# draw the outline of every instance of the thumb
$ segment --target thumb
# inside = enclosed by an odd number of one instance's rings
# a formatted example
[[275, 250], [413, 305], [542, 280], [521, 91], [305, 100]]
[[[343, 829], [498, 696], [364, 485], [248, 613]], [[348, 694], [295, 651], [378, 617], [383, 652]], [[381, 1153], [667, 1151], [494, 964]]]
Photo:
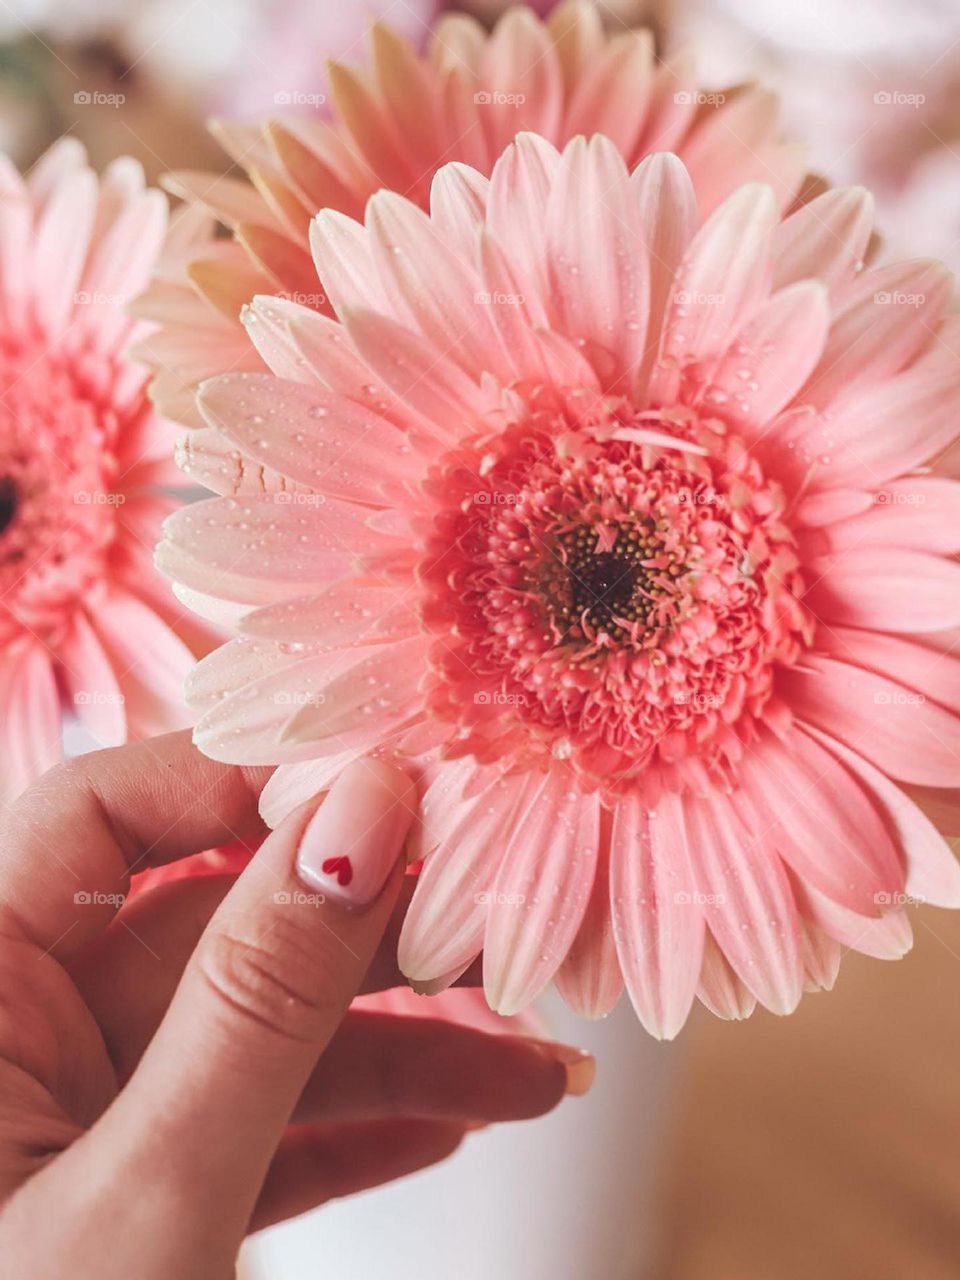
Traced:
[[265, 842], [211, 920], [188, 965], [167, 1014], [131, 1081], [101, 1121], [132, 1135], [155, 1180], [157, 1163], [188, 1188], [190, 1203], [209, 1234], [212, 1208], [242, 1233], [281, 1133], [316, 1063], [357, 992], [383, 935], [403, 877], [401, 849], [415, 810], [414, 787], [405, 774], [379, 761], [365, 758], [343, 772], [318, 811], [307, 808], [290, 816]]

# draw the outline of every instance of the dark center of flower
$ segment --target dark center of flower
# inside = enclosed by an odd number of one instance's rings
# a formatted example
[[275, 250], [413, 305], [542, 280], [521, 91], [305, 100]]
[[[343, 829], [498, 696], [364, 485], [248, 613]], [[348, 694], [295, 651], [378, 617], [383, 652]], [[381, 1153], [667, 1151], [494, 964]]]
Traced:
[[4, 534], [16, 516], [19, 503], [19, 490], [15, 478], [8, 476], [0, 477], [0, 537]]
[[665, 550], [652, 519], [630, 524], [579, 525], [558, 536], [553, 557], [544, 564], [541, 586], [558, 633], [573, 641], [605, 632], [611, 639], [622, 640], [633, 626], [646, 624], [670, 580], [683, 571], [678, 559], [667, 555], [667, 565], [658, 564]]

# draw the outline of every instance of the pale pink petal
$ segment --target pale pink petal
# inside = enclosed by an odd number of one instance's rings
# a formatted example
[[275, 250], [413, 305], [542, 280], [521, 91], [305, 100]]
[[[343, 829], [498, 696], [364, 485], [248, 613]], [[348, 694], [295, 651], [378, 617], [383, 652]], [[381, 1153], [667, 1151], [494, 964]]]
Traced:
[[[398, 962], [403, 974], [419, 985], [463, 970], [481, 950], [489, 902], [503, 853], [504, 844], [526, 792], [526, 777], [498, 778], [468, 759], [445, 766], [426, 793], [421, 805], [422, 841], [426, 857], [402, 928], [398, 948]], [[465, 793], [471, 780], [488, 779], [469, 799]]]
[[157, 549], [157, 567], [183, 585], [239, 603], [266, 604], [284, 600], [330, 584], [362, 559], [388, 553], [397, 540], [372, 529], [370, 510], [332, 499], [303, 505], [271, 497], [216, 498], [187, 506], [170, 517], [164, 527], [164, 540]]
[[769, 244], [777, 215], [776, 204], [769, 187], [754, 184], [743, 187], [720, 206], [696, 235], [675, 277], [673, 292], [665, 316], [659, 363], [655, 370], [651, 394], [660, 400], [674, 398], [678, 371], [693, 362], [707, 367], [724, 353], [733, 336], [769, 292]]
[[739, 789], [732, 795], [746, 827], [774, 846], [795, 873], [828, 897], [863, 915], [879, 914], [881, 898], [902, 891], [904, 872], [894, 845], [866, 794], [836, 758], [802, 732], [794, 731], [782, 744], [769, 733], [746, 751], [738, 767]]
[[[907, 868], [905, 888], [906, 895], [917, 902], [952, 908], [960, 907], [960, 864], [947, 843], [930, 820], [906, 794], [860, 755], [833, 739], [824, 738], [827, 747], [844, 761], [849, 768], [860, 777], [870, 792], [899, 843]], [[879, 905], [899, 902], [901, 897], [888, 894]]]
[[39, 320], [49, 334], [58, 333], [83, 299], [78, 290], [96, 210], [97, 179], [91, 170], [81, 168], [53, 191], [36, 228], [33, 269], [37, 285], [34, 305]]
[[702, 396], [706, 410], [719, 409], [732, 424], [748, 431], [761, 430], [793, 399], [818, 361], [829, 328], [830, 314], [825, 291], [816, 281], [805, 281], [788, 287], [773, 295], [757, 314], [736, 336], [730, 349], [718, 366]]
[[243, 449], [245, 455], [320, 494], [371, 504], [402, 504], [408, 495], [407, 485], [417, 481], [424, 467], [407, 438], [394, 425], [363, 406], [317, 387], [261, 374], [225, 374], [201, 386], [197, 402], [205, 419]]
[[553, 44], [544, 26], [530, 9], [517, 6], [508, 9], [497, 24], [483, 52], [479, 70], [490, 95], [490, 101], [480, 106], [481, 123], [496, 155], [519, 133], [527, 130], [553, 140], [559, 132], [563, 99], [561, 70]]
[[458, 254], [469, 263], [475, 261], [489, 194], [489, 181], [474, 169], [457, 162], [444, 165], [434, 176], [431, 191], [430, 212], [433, 223]]
[[374, 264], [368, 232], [363, 225], [333, 209], [324, 209], [317, 214], [310, 226], [310, 245], [320, 284], [338, 316], [342, 318], [345, 308], [367, 308], [378, 311], [387, 309], [382, 286]]
[[802, 280], [816, 278], [823, 282], [833, 299], [839, 296], [862, 266], [873, 227], [873, 198], [865, 188], [851, 187], [826, 192], [805, 204], [783, 221], [774, 236], [774, 287], [778, 289]]
[[596, 869], [599, 844], [599, 801], [595, 795], [583, 794], [562, 770], [555, 770], [533, 784], [527, 792], [526, 807], [509, 833], [488, 909], [483, 949], [484, 987], [490, 1007], [502, 1014], [514, 1014], [529, 1005], [550, 982], [569, 950], [584, 917]]
[[[307, 306], [281, 298], [267, 295], [256, 295], [242, 310], [240, 314], [246, 332], [267, 368], [281, 378], [303, 382], [310, 380], [310, 368], [291, 335], [291, 326], [294, 321], [314, 314]], [[323, 298], [318, 289], [315, 301]]]
[[601, 832], [596, 873], [583, 920], [565, 959], [555, 975], [556, 987], [570, 1008], [581, 1016], [593, 1019], [604, 1017], [615, 1007], [623, 991], [624, 982], [617, 951], [612, 919], [610, 885], [609, 812], [601, 810]]
[[923, 642], [928, 638], [906, 639], [898, 636], [840, 626], [832, 626], [818, 635], [818, 647], [827, 655], [879, 673], [909, 687], [956, 712], [960, 712], [960, 656], [952, 652], [952, 642], [942, 651]]
[[850, 664], [820, 655], [807, 655], [802, 666], [783, 673], [781, 691], [799, 718], [841, 740], [893, 778], [922, 785], [953, 787], [960, 783], [960, 719], [946, 710], [919, 698], [903, 685]]
[[689, 848], [707, 925], [733, 969], [764, 1006], [782, 1015], [796, 1007], [802, 993], [802, 964], [796, 906], [786, 873], [771, 844], [758, 833], [748, 833], [738, 821], [729, 801], [722, 794], [701, 799], [687, 796], [683, 806]]
[[483, 301], [479, 274], [454, 253], [424, 212], [395, 193], [382, 191], [371, 199], [366, 216], [373, 257], [388, 298], [393, 301], [393, 314], [399, 317], [409, 315], [437, 358], [444, 357], [475, 378], [484, 372], [501, 373], [504, 366], [487, 307]]
[[840, 943], [813, 923], [801, 918], [800, 925], [804, 973], [804, 988], [806, 992], [827, 991], [832, 990], [838, 976], [843, 950]]
[[168, 624], [149, 606], [130, 594], [111, 590], [90, 619], [111, 665], [124, 700], [127, 723], [130, 733], [139, 737], [174, 731], [185, 727], [191, 721], [183, 693], [184, 680], [195, 663], [194, 655]]
[[908, 476], [888, 483], [873, 497], [871, 505], [863, 514], [834, 525], [828, 532], [831, 547], [839, 552], [859, 547], [880, 548], [907, 548], [949, 555], [960, 553], [960, 482], [929, 476]]
[[44, 647], [31, 641], [24, 641], [7, 649], [0, 660], [0, 703], [4, 707], [0, 732], [3, 765], [0, 775], [0, 805], [16, 798], [34, 779], [57, 762], [61, 755], [60, 707], [51, 655]]
[[649, 294], [649, 272], [636, 199], [621, 155], [609, 140], [598, 135], [588, 144], [580, 137], [565, 149], [547, 208], [546, 232], [551, 266], [550, 280], [555, 327], [567, 337], [610, 352], [614, 358], [615, 384], [640, 363], [645, 349]]
[[[770, 144], [774, 142], [779, 108], [776, 94], [753, 86], [729, 100], [707, 108], [683, 145], [683, 157], [697, 190], [701, 216], [706, 216], [727, 199], [736, 187], [747, 181], [770, 183], [774, 171], [768, 156]], [[781, 208], [789, 204], [795, 190], [792, 184], [778, 193], [778, 203]]]
[[805, 916], [820, 929], [843, 946], [877, 959], [888, 960], [899, 960], [911, 949], [913, 941], [912, 930], [906, 912], [902, 909], [891, 909], [879, 918], [867, 918], [854, 913], [808, 886], [798, 890]]
[[[948, 559], [915, 551], [864, 546], [813, 558], [809, 568], [815, 582], [805, 599], [817, 616], [831, 623], [898, 632], [925, 632], [960, 625], [960, 564]], [[904, 600], [909, 600], [909, 609], [904, 608]]]
[[384, 586], [376, 581], [364, 582], [352, 578], [335, 584], [317, 596], [302, 597], [247, 613], [240, 624], [244, 634], [282, 641], [322, 641], [331, 649], [386, 642], [404, 638], [421, 630], [415, 594], [398, 586]]
[[450, 360], [423, 338], [387, 317], [371, 311], [346, 313], [345, 327], [360, 356], [369, 364], [376, 378], [383, 382], [407, 408], [427, 422], [432, 433], [440, 440], [450, 441], [467, 428], [472, 417], [480, 417], [485, 406], [479, 388]]
[[530, 299], [538, 298], [545, 307], [550, 301], [544, 232], [548, 199], [561, 160], [556, 149], [545, 140], [530, 134], [522, 134], [503, 153], [492, 171], [486, 225], [504, 251], [524, 294]]
[[743, 1020], [751, 1016], [757, 1004], [757, 998], [741, 980], [728, 961], [708, 928], [704, 936], [703, 961], [697, 993], [698, 999], [710, 1012], [724, 1020]]
[[918, 365], [878, 385], [844, 398], [828, 418], [809, 410], [784, 415], [771, 432], [782, 454], [788, 452], [814, 479], [818, 488], [873, 489], [939, 454], [957, 436], [956, 402], [960, 381], [960, 365], [928, 370]]
[[836, 314], [818, 366], [798, 397], [822, 409], [838, 401], [845, 405], [860, 388], [872, 390], [880, 380], [903, 370], [928, 342], [952, 291], [952, 277], [941, 263], [921, 261], [896, 264], [862, 274], [843, 299], [842, 309]]
[[603, 135], [609, 137], [621, 154], [630, 155], [643, 125], [652, 89], [653, 65], [652, 37], [648, 31], [621, 33], [609, 41], [605, 50], [581, 79], [568, 105], [564, 125], [565, 137]]
[[346, 766], [358, 758], [359, 752], [351, 750], [317, 759], [310, 759], [297, 763], [280, 765], [269, 778], [260, 796], [259, 811], [265, 823], [275, 829], [290, 813], [317, 796], [327, 791]]
[[663, 795], [654, 812], [648, 814], [638, 796], [630, 794], [619, 802], [613, 816], [610, 881], [612, 912], [617, 949], [630, 998], [644, 1027], [659, 1039], [672, 1039], [682, 1028], [693, 1001], [700, 974], [704, 933], [704, 913], [697, 891], [684, 816], [684, 801], [674, 794]]
[[120, 746], [127, 738], [127, 726], [124, 698], [112, 663], [85, 614], [78, 611], [74, 617], [71, 632], [64, 640], [60, 656], [60, 663], [67, 701], [80, 720], [102, 747]]
[[343, 651], [354, 656], [355, 663], [318, 689], [316, 698], [306, 702], [284, 729], [283, 741], [294, 744], [340, 741], [347, 745], [351, 734], [367, 718], [386, 733], [408, 720], [419, 707], [417, 688], [423, 674], [427, 644], [420, 634], [395, 643]]

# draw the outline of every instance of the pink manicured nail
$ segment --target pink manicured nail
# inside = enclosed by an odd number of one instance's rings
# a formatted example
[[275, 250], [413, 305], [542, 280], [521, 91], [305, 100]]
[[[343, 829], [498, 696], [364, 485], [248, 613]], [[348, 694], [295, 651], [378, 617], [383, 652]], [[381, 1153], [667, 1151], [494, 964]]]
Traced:
[[415, 811], [414, 785], [402, 771], [375, 759], [363, 759], [345, 768], [303, 834], [298, 852], [297, 871], [301, 880], [323, 893], [327, 900], [355, 909], [369, 905], [378, 896], [399, 856]]
[[596, 1073], [596, 1061], [592, 1054], [585, 1050], [572, 1046], [542, 1040], [538, 1045], [546, 1055], [563, 1066], [567, 1077], [566, 1093], [570, 1096], [583, 1096], [591, 1089]]

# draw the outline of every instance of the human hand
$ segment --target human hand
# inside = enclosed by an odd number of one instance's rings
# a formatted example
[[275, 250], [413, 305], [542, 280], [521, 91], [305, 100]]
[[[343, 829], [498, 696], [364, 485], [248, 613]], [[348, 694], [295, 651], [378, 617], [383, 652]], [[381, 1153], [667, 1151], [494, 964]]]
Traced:
[[[404, 907], [402, 845], [412, 813], [410, 781], [396, 769], [370, 761], [351, 767], [318, 810], [301, 809], [268, 837], [241, 876], [184, 880], [154, 890], [123, 906], [131, 869], [168, 863], [229, 839], [256, 841], [262, 834], [256, 800], [268, 771], [225, 767], [198, 755], [184, 733], [77, 759], [45, 776], [6, 812], [0, 832], [0, 1245], [6, 1276], [36, 1279], [212, 1280], [233, 1275], [236, 1253], [246, 1232], [443, 1159], [479, 1124], [539, 1115], [590, 1084], [593, 1060], [575, 1050], [513, 1036], [496, 1036], [441, 1021], [347, 1011], [356, 993], [396, 985], [395, 936]], [[341, 892], [317, 892], [323, 860], [349, 854], [354, 878]]]

